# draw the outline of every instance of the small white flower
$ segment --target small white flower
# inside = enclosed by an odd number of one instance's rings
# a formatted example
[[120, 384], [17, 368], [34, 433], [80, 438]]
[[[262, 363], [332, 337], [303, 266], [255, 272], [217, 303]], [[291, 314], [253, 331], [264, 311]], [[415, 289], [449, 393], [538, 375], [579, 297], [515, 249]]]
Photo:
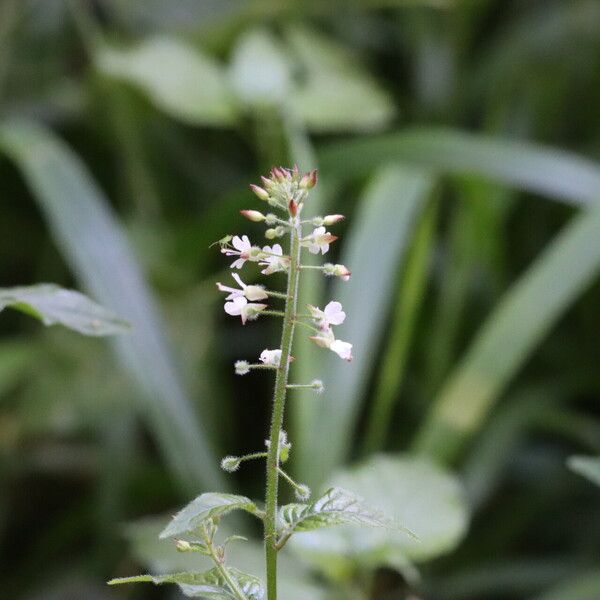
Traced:
[[287, 271], [289, 266], [290, 260], [288, 256], [283, 256], [283, 251], [281, 245], [275, 243], [272, 247], [268, 246], [263, 247], [263, 253], [259, 265], [268, 267], [261, 271], [261, 273], [267, 275], [281, 271]]
[[247, 320], [253, 320], [257, 318], [261, 312], [267, 308], [267, 304], [248, 303], [247, 299], [243, 296], [236, 296], [230, 301], [225, 303], [224, 309], [227, 314], [234, 316], [241, 316], [242, 323], [245, 324]]
[[232, 288], [224, 285], [219, 282], [216, 284], [219, 290], [225, 292], [231, 292], [226, 298], [228, 300], [233, 300], [234, 298], [243, 296], [248, 300], [253, 301], [262, 300], [268, 298], [268, 294], [265, 292], [263, 287], [259, 285], [247, 285], [242, 281], [240, 276], [236, 273], [233, 273], [232, 276], [240, 286], [241, 289]]
[[274, 350], [264, 349], [260, 355], [259, 359], [263, 364], [272, 366], [279, 367], [281, 359], [281, 349], [276, 349]]
[[240, 256], [231, 264], [231, 268], [235, 268], [240, 269], [250, 257], [250, 251], [252, 246], [248, 237], [245, 235], [240, 238], [239, 236], [233, 236], [232, 243], [234, 249], [230, 248], [223, 248], [222, 251], [226, 256]]
[[323, 255], [328, 252], [330, 243], [336, 240], [337, 236], [327, 232], [325, 227], [321, 226], [314, 229], [313, 233], [302, 241], [302, 245], [307, 246], [310, 252], [317, 255], [320, 251]]
[[329, 348], [339, 356], [348, 362], [352, 360], [352, 344], [340, 340], [336, 340], [331, 343]]
[[327, 304], [324, 310], [322, 310], [317, 307], [310, 305], [308, 307], [312, 316], [319, 328], [324, 331], [330, 328], [331, 325], [339, 325], [343, 323], [346, 317], [346, 313], [343, 311], [341, 303], [333, 301]]

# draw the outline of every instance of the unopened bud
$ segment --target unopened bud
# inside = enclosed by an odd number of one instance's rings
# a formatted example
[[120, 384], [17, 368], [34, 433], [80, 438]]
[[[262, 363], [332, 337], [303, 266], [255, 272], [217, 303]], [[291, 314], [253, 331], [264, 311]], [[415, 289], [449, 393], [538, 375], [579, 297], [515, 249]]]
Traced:
[[273, 228], [270, 228], [265, 231], [265, 237], [268, 239], [275, 239], [277, 236], [277, 230]]
[[236, 374], [242, 376], [248, 373], [249, 373], [250, 369], [249, 364], [246, 360], [240, 360], [235, 362], [234, 366]]
[[288, 207], [290, 215], [294, 217], [297, 215], [298, 209], [298, 205], [293, 198], [289, 199]]
[[266, 219], [265, 215], [264, 215], [258, 211], [254, 210], [241, 210], [240, 213], [242, 215], [251, 221], [256, 222], [260, 222]]
[[269, 193], [264, 189], [254, 184], [250, 184], [250, 188], [258, 198], [264, 201], [268, 200], [269, 198]]
[[294, 489], [295, 495], [298, 499], [302, 501], [310, 499], [311, 492], [310, 488], [304, 484], [300, 484]]
[[337, 214], [333, 215], [328, 215], [323, 218], [323, 223], [321, 224], [328, 226], [328, 225], [332, 225], [341, 221], [345, 219], [345, 216], [340, 214]]
[[193, 551], [193, 547], [192, 546], [188, 541], [184, 540], [177, 540], [176, 543], [176, 547], [177, 551], [182, 552], [189, 552]]
[[241, 462], [240, 457], [232, 456], [227, 456], [222, 459], [221, 464], [222, 469], [227, 472], [232, 473], [238, 470], [240, 466]]
[[333, 271], [333, 275], [339, 277], [343, 280], [346, 281], [350, 279], [351, 273], [345, 266], [340, 264], [336, 264]]
[[272, 178], [282, 182], [286, 179], [287, 179], [289, 174], [286, 169], [285, 169], [281, 167], [273, 167], [271, 171]]
[[318, 179], [317, 171], [318, 170], [314, 169], [303, 176], [298, 186], [303, 189], [311, 189], [316, 186]]

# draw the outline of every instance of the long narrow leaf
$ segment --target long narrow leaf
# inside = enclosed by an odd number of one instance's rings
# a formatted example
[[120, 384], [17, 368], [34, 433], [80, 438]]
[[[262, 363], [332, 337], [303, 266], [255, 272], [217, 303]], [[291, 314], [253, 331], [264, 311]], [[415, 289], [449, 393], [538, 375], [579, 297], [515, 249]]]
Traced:
[[389, 134], [333, 143], [321, 149], [319, 153], [319, 161], [323, 169], [331, 174], [346, 178], [365, 173], [382, 164], [399, 161], [442, 172], [478, 175], [573, 204], [600, 204], [598, 192], [600, 188], [600, 168], [591, 161], [557, 149], [540, 147], [529, 143], [503, 140], [446, 129], [416, 129]]
[[341, 302], [348, 316], [347, 323], [340, 327], [336, 336], [354, 344], [354, 361], [351, 365], [339, 364], [339, 358], [330, 353], [324, 356], [320, 370], [325, 386], [325, 395], [315, 400], [305, 400], [315, 404], [310, 423], [306, 422], [299, 431], [301, 438], [297, 445], [308, 449], [310, 456], [308, 461], [312, 466], [309, 480], [314, 488], [342, 461], [348, 449], [358, 414], [360, 400], [365, 390], [369, 375], [373, 367], [379, 360], [376, 349], [386, 319], [394, 288], [394, 273], [404, 256], [415, 221], [423, 207], [431, 188], [431, 179], [413, 169], [395, 167], [382, 169], [370, 184], [361, 203], [342, 255], [342, 260], [353, 272], [349, 282], [335, 282], [332, 297]]
[[191, 488], [221, 485], [221, 478], [208, 445], [207, 438], [199, 425], [184, 387], [174, 366], [159, 314], [124, 234], [104, 197], [78, 158], [59, 140], [41, 126], [25, 121], [12, 121], [0, 125], [0, 148], [16, 162], [49, 224], [51, 230], [66, 260], [88, 291], [104, 305], [116, 311], [131, 323], [133, 330], [131, 334], [115, 338], [112, 343], [120, 360], [139, 388], [147, 409], [142, 413], [147, 416], [173, 470], [185, 485]]
[[418, 437], [417, 449], [441, 459], [451, 460], [471, 433], [476, 430], [508, 383], [560, 317], [600, 272], [600, 209], [596, 209], [575, 218], [513, 286], [483, 326], [461, 363], [445, 385]]

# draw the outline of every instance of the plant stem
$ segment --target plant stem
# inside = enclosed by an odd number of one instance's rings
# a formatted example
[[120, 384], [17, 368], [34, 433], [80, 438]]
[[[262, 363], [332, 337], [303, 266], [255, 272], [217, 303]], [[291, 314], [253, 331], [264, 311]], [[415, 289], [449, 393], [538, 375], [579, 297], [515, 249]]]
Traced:
[[277, 370], [274, 390], [272, 416], [270, 430], [270, 445], [267, 458], [266, 489], [265, 545], [267, 584], [267, 600], [277, 600], [277, 523], [279, 467], [280, 457], [279, 438], [283, 423], [289, 368], [289, 358], [291, 354], [297, 305], [300, 258], [300, 250], [301, 226], [297, 225], [290, 230], [290, 265], [288, 275], [287, 297], [284, 314], [282, 332], [280, 365]]

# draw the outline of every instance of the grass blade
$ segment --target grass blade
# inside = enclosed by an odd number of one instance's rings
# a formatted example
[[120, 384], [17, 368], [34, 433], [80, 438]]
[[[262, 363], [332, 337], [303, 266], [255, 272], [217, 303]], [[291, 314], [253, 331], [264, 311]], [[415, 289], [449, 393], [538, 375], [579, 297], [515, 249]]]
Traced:
[[117, 311], [132, 324], [133, 333], [110, 340], [121, 362], [137, 385], [146, 404], [144, 411], [171, 467], [182, 483], [189, 488], [221, 485], [221, 477], [203, 432], [192, 409], [190, 400], [175, 368], [157, 309], [122, 230], [108, 207], [108, 203], [77, 157], [59, 140], [41, 126], [25, 121], [12, 121], [0, 125], [0, 148], [16, 162], [46, 218], [64, 257], [84, 286], [104, 305]]
[[600, 209], [595, 209], [577, 217], [567, 226], [509, 291], [481, 329], [461, 363], [445, 384], [418, 436], [416, 446], [418, 450], [444, 460], [452, 460], [470, 434], [476, 430], [508, 383], [559, 318], [593, 280], [600, 270]]
[[508, 141], [466, 133], [449, 129], [425, 129], [415, 128], [396, 133], [333, 143], [322, 148], [318, 157], [323, 170], [333, 175], [347, 178], [363, 174], [382, 164], [399, 161], [440, 172], [477, 175], [572, 204], [600, 204], [598, 193], [600, 186], [600, 169], [593, 162], [564, 151], [542, 147], [519, 141]]

